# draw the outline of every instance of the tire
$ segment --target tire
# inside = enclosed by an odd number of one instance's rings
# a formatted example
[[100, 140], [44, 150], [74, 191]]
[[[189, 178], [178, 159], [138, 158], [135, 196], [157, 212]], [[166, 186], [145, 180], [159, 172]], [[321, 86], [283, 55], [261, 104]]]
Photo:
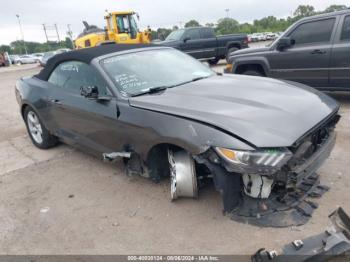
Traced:
[[221, 59], [217, 58], [212, 59], [208, 60], [208, 63], [211, 65], [216, 65], [219, 61]]
[[43, 124], [42, 121], [37, 114], [31, 107], [27, 106], [24, 111], [23, 115], [24, 119], [27, 129], [28, 134], [32, 141], [35, 146], [41, 149], [48, 149], [55, 146], [56, 145], [58, 141], [56, 137], [50, 134]]
[[264, 76], [261, 72], [254, 70], [246, 70], [248, 71], [244, 71], [242, 74], [244, 75], [257, 76], [263, 77]]
[[228, 49], [226, 56], [226, 60], [228, 61], [230, 54], [240, 49], [236, 47], [232, 47]]

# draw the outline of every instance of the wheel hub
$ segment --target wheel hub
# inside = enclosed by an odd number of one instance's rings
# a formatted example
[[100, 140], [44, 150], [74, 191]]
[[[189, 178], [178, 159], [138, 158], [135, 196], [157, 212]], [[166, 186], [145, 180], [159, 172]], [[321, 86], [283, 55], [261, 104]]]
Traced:
[[36, 114], [32, 111], [29, 111], [27, 115], [27, 121], [29, 132], [31, 136], [36, 143], [40, 144], [43, 142], [42, 131], [43, 133], [42, 128], [39, 119]]

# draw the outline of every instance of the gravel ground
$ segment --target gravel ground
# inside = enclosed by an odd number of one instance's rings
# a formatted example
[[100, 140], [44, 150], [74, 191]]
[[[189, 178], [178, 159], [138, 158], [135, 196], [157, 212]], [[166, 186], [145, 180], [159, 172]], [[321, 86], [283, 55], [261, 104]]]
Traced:
[[[259, 248], [277, 249], [288, 242], [321, 232], [328, 224], [327, 215], [338, 206], [342, 206], [350, 213], [350, 173], [349, 169], [350, 121], [350, 94], [336, 93], [331, 95], [340, 101], [342, 118], [337, 128], [338, 134], [337, 144], [330, 158], [320, 170], [323, 184], [331, 186], [331, 190], [317, 201], [320, 205], [309, 223], [301, 227], [278, 229], [257, 227], [235, 222], [222, 215], [222, 205], [220, 196], [211, 186], [200, 191], [199, 200], [181, 199], [175, 202], [170, 202], [168, 181], [157, 184], [142, 178], [125, 176], [122, 163], [107, 164], [65, 145], [46, 151], [36, 149], [29, 140], [14, 95], [14, 83], [21, 76], [35, 74], [39, 69], [30, 65], [15, 69], [0, 69], [0, 131], [0, 254], [248, 254], [252, 254]], [[220, 71], [224, 65], [222, 64], [214, 68]]]

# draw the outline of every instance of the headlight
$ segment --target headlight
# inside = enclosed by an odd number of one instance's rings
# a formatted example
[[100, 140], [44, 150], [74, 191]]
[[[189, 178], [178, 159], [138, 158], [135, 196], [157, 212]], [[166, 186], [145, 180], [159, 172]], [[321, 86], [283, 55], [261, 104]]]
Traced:
[[217, 147], [215, 149], [218, 154], [224, 159], [226, 163], [226, 167], [234, 172], [254, 174], [272, 174], [279, 170], [292, 157], [292, 153], [286, 148], [270, 149], [262, 149], [254, 151], [245, 151], [222, 148]]

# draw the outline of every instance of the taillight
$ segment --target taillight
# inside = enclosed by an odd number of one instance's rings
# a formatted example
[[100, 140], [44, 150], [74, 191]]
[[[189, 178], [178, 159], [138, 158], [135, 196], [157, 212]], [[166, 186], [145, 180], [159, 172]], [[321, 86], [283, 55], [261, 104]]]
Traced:
[[249, 42], [248, 35], [244, 40], [244, 44], [248, 44]]

